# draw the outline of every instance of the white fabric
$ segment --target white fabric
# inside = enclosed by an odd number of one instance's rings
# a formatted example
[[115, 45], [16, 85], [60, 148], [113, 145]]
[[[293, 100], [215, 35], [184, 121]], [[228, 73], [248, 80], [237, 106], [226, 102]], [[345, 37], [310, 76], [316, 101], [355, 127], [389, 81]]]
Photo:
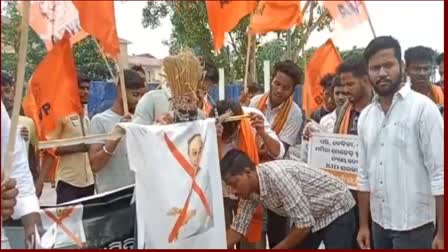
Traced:
[[410, 85], [406, 84], [394, 95], [391, 107], [385, 115], [377, 98], [362, 111], [358, 123], [358, 131], [360, 138], [360, 159], [358, 188], [362, 191], [370, 192], [370, 204], [373, 220], [384, 228], [399, 231], [411, 230], [424, 224], [434, 221], [435, 209], [434, 195], [444, 195], [444, 134], [443, 119], [437, 107], [429, 98], [411, 90]]
[[[126, 129], [126, 140], [130, 167], [136, 174], [136, 200], [138, 228], [138, 248], [170, 249], [181, 248], [226, 249], [226, 240], [221, 181], [219, 166], [216, 129], [214, 119], [206, 119], [193, 122], [176, 124], [164, 126], [145, 126], [131, 123], [119, 124]], [[169, 211], [174, 207], [183, 208], [192, 186], [192, 179], [175, 158], [164, 139], [165, 132], [186, 161], [190, 163], [188, 151], [188, 142], [192, 136], [199, 134], [204, 144], [198, 173], [196, 177], [196, 182], [203, 191], [209, 203], [212, 213], [211, 219], [207, 214], [204, 206], [199, 199], [198, 195], [193, 190], [188, 207], [188, 213], [195, 209], [196, 213], [180, 230], [178, 239], [171, 243], [168, 239], [179, 215], [170, 216]]]
[[[17, 183], [16, 186], [19, 192], [17, 199], [17, 203], [12, 216], [13, 219], [18, 219], [26, 215], [39, 211], [39, 203], [35, 191], [33, 179], [29, 167], [25, 143], [17, 130], [16, 141], [14, 155], [13, 165], [10, 177], [15, 179]], [[3, 103], [1, 101], [1, 160], [2, 168], [3, 170], [5, 156], [10, 132], [11, 122]], [[3, 226], [2, 228], [2, 245], [7, 243], [7, 238], [4, 233]]]
[[335, 109], [332, 113], [328, 114], [321, 118], [320, 125], [327, 133], [333, 133], [335, 125], [337, 118], [336, 110]]

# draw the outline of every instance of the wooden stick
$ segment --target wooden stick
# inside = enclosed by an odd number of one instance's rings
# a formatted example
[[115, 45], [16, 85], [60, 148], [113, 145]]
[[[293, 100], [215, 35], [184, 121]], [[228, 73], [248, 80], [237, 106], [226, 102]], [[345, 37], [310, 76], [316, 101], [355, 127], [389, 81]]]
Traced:
[[2, 179], [3, 179], [2, 183], [7, 180], [10, 176], [12, 171], [12, 167], [14, 159], [14, 153], [17, 135], [18, 120], [21, 104], [25, 76], [26, 58], [28, 39], [30, 3], [30, 1], [23, 1], [23, 12], [20, 29], [21, 29], [18, 57], [17, 70], [14, 101], [13, 108], [11, 119], [11, 124], [6, 154], [4, 162], [3, 174]]
[[247, 115], [241, 115], [237, 116], [231, 116], [227, 118], [224, 118], [222, 122], [224, 123], [228, 122], [239, 121], [245, 118], [249, 118], [251, 116]]
[[246, 56], [245, 74], [244, 77], [244, 92], [247, 92], [248, 88], [248, 76], [249, 70], [250, 64], [249, 66], [250, 60], [250, 53], [252, 41], [252, 36], [249, 32], [248, 35], [248, 42]]
[[91, 144], [99, 142], [97, 141], [110, 140], [116, 140], [120, 138], [124, 135], [124, 131], [120, 130], [114, 129], [112, 133], [111, 133], [92, 135], [81, 137], [62, 139], [53, 140], [47, 141], [40, 141], [38, 144], [38, 149], [44, 149], [60, 147], [65, 146], [70, 146], [80, 144]]
[[101, 47], [98, 42], [95, 38], [91, 37], [92, 41], [93, 39], [95, 43], [102, 56], [103, 59], [106, 65], [106, 67], [107, 67], [112, 79], [116, 78], [115, 77], [111, 68], [103, 51], [101, 48]]
[[124, 58], [122, 57], [125, 57], [123, 48], [120, 48], [120, 55], [118, 61], [119, 69], [120, 87], [122, 99], [123, 104], [124, 114], [125, 115], [129, 113], [128, 103], [127, 100], [125, 84], [124, 69]]

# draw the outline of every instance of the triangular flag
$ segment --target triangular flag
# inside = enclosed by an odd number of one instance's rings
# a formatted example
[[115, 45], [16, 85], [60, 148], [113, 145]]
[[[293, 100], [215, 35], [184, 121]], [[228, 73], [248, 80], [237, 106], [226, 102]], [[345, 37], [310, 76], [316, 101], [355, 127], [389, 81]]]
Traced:
[[336, 22], [340, 23], [343, 28], [349, 29], [363, 22], [368, 20], [368, 15], [366, 7], [364, 1], [323, 1], [323, 4], [328, 11], [329, 11], [330, 15]]
[[301, 10], [300, 5], [300, 1], [261, 1], [258, 6], [256, 11], [252, 17], [249, 30], [251, 34], [264, 34], [272, 31], [276, 31], [287, 30], [291, 28], [296, 25], [301, 24], [302, 20]]
[[230, 32], [239, 22], [242, 18], [248, 15], [254, 11], [257, 5], [257, 1], [222, 1], [206, 1], [207, 10], [208, 18], [210, 29], [213, 35], [214, 45], [215, 52], [217, 52], [223, 47], [224, 43], [224, 37], [225, 33]]
[[58, 122], [63, 118], [74, 113], [80, 114], [83, 110], [80, 100], [77, 81], [76, 69], [72, 51], [68, 36], [65, 36], [61, 41], [55, 44], [53, 48], [38, 65], [30, 81], [29, 93], [24, 103], [24, 107], [26, 115], [36, 120], [36, 110], [38, 119], [35, 124], [39, 129], [40, 138], [48, 139], [50, 134], [55, 130]]
[[307, 65], [306, 72], [305, 81], [302, 94], [303, 96], [303, 108], [307, 116], [310, 116], [313, 111], [314, 111], [322, 105], [324, 100], [323, 95], [323, 90], [320, 84], [321, 79], [327, 74], [334, 73], [339, 65], [342, 61], [342, 59], [333, 43], [331, 39], [328, 39], [321, 47], [317, 49]]

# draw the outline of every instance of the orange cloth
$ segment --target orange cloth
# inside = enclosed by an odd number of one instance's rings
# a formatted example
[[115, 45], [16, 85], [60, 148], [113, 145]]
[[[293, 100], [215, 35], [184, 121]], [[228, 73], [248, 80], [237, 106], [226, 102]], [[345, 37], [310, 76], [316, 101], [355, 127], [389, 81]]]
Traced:
[[208, 116], [211, 110], [212, 110], [212, 106], [208, 101], [206, 97], [203, 100], [203, 110], [206, 116]]
[[303, 88], [302, 96], [303, 102], [303, 108], [307, 116], [311, 116], [311, 113], [317, 109], [322, 105], [324, 100], [323, 95], [323, 89], [320, 83], [322, 79], [325, 75], [330, 73], [334, 73], [336, 69], [342, 61], [342, 59], [333, 43], [331, 39], [328, 39], [321, 47], [317, 49], [307, 65], [306, 70], [305, 82]]
[[349, 103], [344, 113], [345, 113], [342, 119], [342, 121], [339, 130], [339, 134], [348, 134], [348, 132], [350, 121], [350, 115], [353, 105], [350, 103]]
[[77, 81], [76, 69], [70, 42], [67, 35], [63, 40], [54, 45], [53, 49], [49, 52], [37, 67], [30, 81], [29, 93], [24, 102], [25, 115], [33, 119], [40, 138], [42, 140], [46, 139], [55, 131], [60, 120], [71, 114], [80, 114], [83, 110], [80, 100]]
[[444, 103], [444, 94], [441, 87], [438, 86], [433, 84], [432, 86], [431, 84], [431, 91], [435, 100], [433, 101], [438, 105], [443, 105]]
[[[248, 118], [243, 118], [240, 123], [239, 142], [239, 149], [248, 155], [252, 162], [253, 162], [257, 165], [260, 163], [254, 134], [250, 122]], [[263, 216], [263, 208], [260, 204], [256, 210], [253, 216], [250, 224], [248, 230], [246, 237], [248, 242], [253, 243], [259, 242], [262, 238]]]
[[78, 10], [81, 27], [88, 33], [98, 40], [103, 49], [106, 54], [115, 59], [118, 59], [118, 55], [120, 51], [120, 46], [116, 28], [114, 1], [72, 1]]
[[330, 15], [334, 20], [342, 25], [345, 29], [349, 29], [354, 27], [354, 26], [363, 22], [368, 21], [368, 13], [364, 1], [323, 1], [323, 4], [330, 14]]
[[254, 11], [257, 5], [257, 1], [227, 1], [223, 0], [219, 1], [211, 0], [206, 2], [207, 12], [210, 29], [213, 35], [214, 45], [215, 52], [217, 52], [223, 47], [224, 43], [224, 37], [225, 33], [229, 32], [236, 26], [237, 26], [240, 20]]
[[253, 34], [264, 34], [269, 32], [274, 31], [288, 30], [294, 26], [302, 23], [302, 18], [300, 5], [300, 1], [260, 1], [256, 11], [252, 16], [249, 28], [249, 32]]
[[[280, 135], [281, 130], [283, 129], [285, 125], [288, 118], [289, 113], [292, 107], [293, 103], [292, 97], [291, 96], [288, 100], [281, 105], [281, 109], [280, 111], [275, 118], [273, 123], [271, 126], [272, 130], [278, 135]], [[269, 96], [269, 92], [263, 95], [263, 96], [260, 100], [257, 106], [258, 109], [264, 113], [265, 112], [267, 108], [267, 104]]]

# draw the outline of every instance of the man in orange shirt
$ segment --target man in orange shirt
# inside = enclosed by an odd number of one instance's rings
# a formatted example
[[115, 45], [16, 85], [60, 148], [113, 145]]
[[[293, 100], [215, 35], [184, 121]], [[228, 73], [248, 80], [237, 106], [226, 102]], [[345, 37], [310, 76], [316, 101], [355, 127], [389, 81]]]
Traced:
[[411, 84], [411, 88], [415, 91], [420, 93], [428, 97], [438, 105], [443, 105], [444, 101], [444, 95], [441, 87], [431, 83], [430, 79], [431, 73], [434, 54], [434, 51], [430, 48], [422, 46], [418, 46], [416, 47], [408, 48], [405, 52], [404, 56], [406, 65], [406, 73], [410, 78]]

